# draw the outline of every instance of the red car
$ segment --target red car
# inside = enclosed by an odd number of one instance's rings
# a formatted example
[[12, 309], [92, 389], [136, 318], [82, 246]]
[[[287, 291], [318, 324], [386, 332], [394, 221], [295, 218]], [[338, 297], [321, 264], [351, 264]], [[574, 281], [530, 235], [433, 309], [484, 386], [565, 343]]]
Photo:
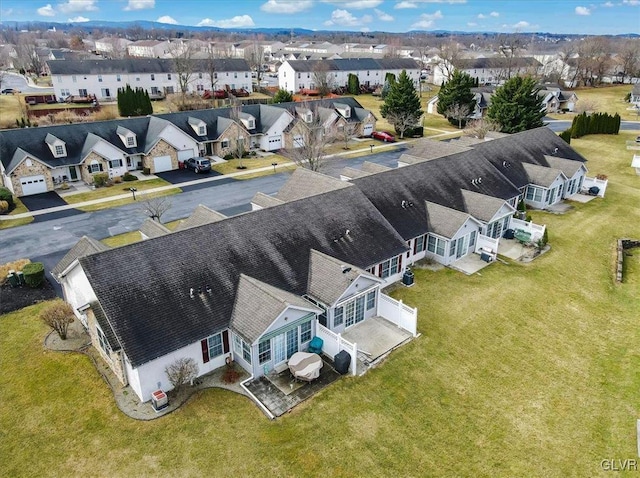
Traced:
[[384, 142], [395, 142], [395, 137], [392, 135], [386, 132], [382, 131], [375, 131], [371, 134], [372, 138], [380, 140]]

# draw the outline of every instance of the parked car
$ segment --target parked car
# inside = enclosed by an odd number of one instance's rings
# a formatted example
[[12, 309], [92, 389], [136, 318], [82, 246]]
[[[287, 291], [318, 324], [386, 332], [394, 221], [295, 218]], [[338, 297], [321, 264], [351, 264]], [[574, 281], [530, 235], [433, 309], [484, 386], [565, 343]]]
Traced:
[[637, 136], [635, 140], [636, 142], [640, 143], [640, 136]]
[[189, 169], [193, 170], [196, 174], [201, 173], [209, 173], [211, 170], [211, 164], [209, 160], [205, 158], [199, 157], [193, 157], [188, 159], [184, 163], [185, 169]]
[[6, 88], [2, 90], [1, 93], [7, 95], [17, 93], [19, 93], [19, 91], [13, 88]]
[[380, 140], [384, 142], [395, 142], [395, 137], [392, 135], [386, 132], [382, 131], [375, 131], [371, 134], [372, 138]]

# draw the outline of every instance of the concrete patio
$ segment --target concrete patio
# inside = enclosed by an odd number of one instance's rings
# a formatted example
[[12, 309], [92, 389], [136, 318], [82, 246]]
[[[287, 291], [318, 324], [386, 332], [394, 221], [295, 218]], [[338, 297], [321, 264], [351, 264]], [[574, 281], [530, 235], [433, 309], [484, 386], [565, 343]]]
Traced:
[[[357, 345], [359, 358], [364, 366], [368, 367], [375, 364], [376, 361], [407, 341], [412, 338], [412, 334], [381, 317], [372, 317], [348, 328], [342, 335], [344, 339]], [[367, 370], [363, 368], [362, 373]], [[359, 370], [361, 364], [358, 363]]]
[[486, 262], [482, 260], [480, 254], [472, 253], [459, 259], [449, 266], [453, 269], [462, 272], [467, 275], [471, 275], [478, 272], [482, 269], [486, 267], [492, 263], [490, 262]]

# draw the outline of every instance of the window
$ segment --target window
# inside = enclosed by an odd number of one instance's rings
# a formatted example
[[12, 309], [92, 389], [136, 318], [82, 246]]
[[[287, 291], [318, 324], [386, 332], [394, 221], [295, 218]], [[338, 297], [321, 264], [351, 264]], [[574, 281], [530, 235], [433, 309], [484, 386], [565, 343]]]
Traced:
[[527, 188], [526, 195], [526, 199], [537, 202], [541, 202], [543, 199], [544, 189], [529, 185]]
[[367, 293], [366, 298], [366, 310], [370, 310], [374, 308], [375, 308], [376, 298], [376, 293], [375, 291], [371, 291]]
[[55, 157], [64, 156], [64, 153], [65, 155], [64, 146], [59, 144], [57, 145], [55, 145]]
[[198, 78], [201, 79], [203, 78], [203, 75], [200, 71], [198, 74]]
[[223, 343], [222, 336], [220, 333], [207, 338], [208, 355], [209, 359], [216, 357], [223, 354]]
[[102, 168], [101, 164], [94, 160], [88, 167], [90, 173], [97, 173], [101, 171], [103, 169]]
[[70, 96], [70, 90], [65, 88], [64, 88], [62, 89], [61, 90], [61, 96], [64, 97]]
[[[476, 236], [476, 232], [475, 230], [470, 233], [470, 240], [469, 242], [470, 246], [475, 246]], [[508, 221], [508, 218], [507, 219]]]
[[414, 252], [414, 253], [418, 253], [424, 251], [425, 249], [426, 234], [415, 239]]
[[452, 256], [455, 254], [456, 248], [456, 240], [452, 240], [450, 244], [450, 250], [449, 255]]
[[198, 127], [198, 134], [199, 136], [203, 136], [206, 135], [206, 126], [202, 125]]
[[341, 307], [337, 307], [334, 311], [334, 327], [343, 323], [343, 314], [344, 310], [342, 306]]
[[135, 137], [131, 135], [126, 137], [126, 141], [127, 147], [134, 147], [136, 144], [136, 139]]
[[198, 84], [196, 85], [196, 89], [199, 93], [200, 92], [204, 91], [204, 85], [200, 84]]
[[98, 75], [98, 82], [102, 82], [103, 81], [102, 76], [103, 75]]
[[381, 264], [382, 268], [381, 272], [381, 276], [383, 279], [397, 273], [399, 268], [398, 267], [399, 264], [398, 257], [395, 257], [386, 261]]
[[228, 148], [229, 146], [229, 140], [227, 139], [223, 139], [221, 142], [221, 147], [224, 148]]
[[110, 160], [108, 161], [109, 167], [110, 169], [117, 168], [122, 166], [122, 160], [120, 159], [116, 159], [118, 160]]
[[106, 337], [101, 329], [97, 326], [96, 327], [96, 331], [98, 339], [98, 341], [102, 350], [108, 355], [106, 356], [110, 356], [111, 350], [107, 340]]
[[262, 364], [271, 360], [271, 344], [270, 340], [266, 340], [266, 341], [259, 343], [258, 349], [258, 353], [259, 363]]
[[239, 354], [241, 354], [245, 361], [250, 364], [251, 362], [251, 351], [249, 346], [243, 339], [236, 335], [234, 335], [234, 351]]
[[151, 74], [150, 77], [151, 81], [155, 81], [155, 74]]
[[72, 82], [75, 83], [77, 82], [77, 78], [74, 74], [72, 77]]
[[167, 76], [167, 80], [171, 80], [172, 78], [171, 73], [168, 73]]
[[116, 77], [117, 82], [120, 82], [121, 80], [121, 75], [119, 74], [117, 74]]
[[136, 76], [136, 82], [139, 82], [140, 81], [140, 77], [138, 76]]
[[312, 330], [311, 325], [311, 321], [303, 323], [300, 327], [300, 340], [302, 344], [311, 340], [311, 332]]
[[245, 78], [248, 78], [248, 72], [245, 72]]
[[237, 72], [234, 72], [234, 78], [237, 78], [238, 77]]

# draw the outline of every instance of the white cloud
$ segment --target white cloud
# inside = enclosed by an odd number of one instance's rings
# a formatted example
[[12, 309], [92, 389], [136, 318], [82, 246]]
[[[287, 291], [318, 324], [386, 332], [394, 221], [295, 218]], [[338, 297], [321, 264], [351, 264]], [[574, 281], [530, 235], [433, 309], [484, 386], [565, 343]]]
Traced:
[[338, 6], [351, 9], [370, 9], [378, 6], [384, 2], [381, 0], [351, 0], [343, 1], [327, 0], [323, 0], [323, 3], [329, 3]]
[[84, 12], [95, 11], [99, 8], [95, 5], [97, 0], [67, 0], [66, 2], [58, 4], [58, 9], [63, 13]]
[[539, 25], [533, 24], [528, 23], [530, 22], [525, 21], [521, 21], [511, 25], [508, 24], [504, 24], [500, 27], [507, 29], [523, 30], [524, 29], [534, 29], [539, 27]]
[[41, 7], [37, 9], [37, 13], [42, 16], [51, 17], [57, 16], [56, 15], [56, 13], [51, 4], [47, 4], [46, 6]]
[[468, 2], [466, 0], [404, 0], [397, 3], [393, 8], [397, 9], [418, 8], [419, 4], [434, 3], [460, 4]]
[[336, 26], [351, 27], [360, 26], [364, 24], [372, 21], [372, 17], [369, 15], [365, 15], [360, 18], [356, 17], [347, 10], [339, 9], [335, 9], [331, 15], [331, 19], [324, 22], [324, 26]]
[[71, 23], [77, 23], [86, 22], [90, 21], [90, 19], [82, 16], [77, 16], [73, 18], [69, 18], [67, 21]]
[[311, 8], [313, 3], [311, 0], [268, 0], [267, 2], [261, 5], [260, 9], [265, 12], [270, 13], [275, 13], [288, 14], [297, 13]]
[[434, 25], [435, 21], [443, 18], [443, 16], [440, 10], [439, 10], [432, 14], [420, 14], [419, 21], [411, 25], [411, 28], [416, 29], [425, 29], [430, 28]]
[[477, 17], [479, 19], [483, 19], [487, 18], [487, 16], [481, 13], [482, 14], [478, 14]]
[[394, 17], [381, 10], [377, 9], [373, 9], [376, 14], [379, 20], [384, 21], [394, 21]]
[[623, 0], [623, 2], [622, 3], [626, 5], [636, 6], [640, 5], [640, 0]]
[[250, 15], [242, 15], [240, 16], [236, 16], [230, 19], [214, 20], [207, 18], [204, 19], [197, 24], [197, 26], [213, 26], [221, 28], [239, 28], [252, 27], [256, 25]]
[[135, 11], [140, 10], [151, 9], [155, 8], [155, 0], [129, 0], [127, 6], [123, 9], [126, 11]]
[[498, 12], [494, 11], [492, 11], [489, 15], [492, 17], [499, 17], [500, 14]]
[[481, 13], [477, 15], [477, 18], [480, 19], [486, 19], [490, 17], [499, 17], [499, 13], [498, 12], [492, 11], [491, 13], [487, 14], [483, 14]]
[[608, 1], [601, 5], [604, 7], [614, 7], [614, 4], [612, 2]]
[[178, 24], [177, 19], [176, 21], [173, 17], [166, 15], [158, 18], [156, 21], [160, 23], [169, 24]]
[[476, 22], [467, 22], [467, 26], [472, 27], [474, 27], [478, 25]]
[[10, 8], [5, 10], [0, 10], [0, 18], [5, 18], [12, 15], [13, 13], [13, 9]]
[[578, 15], [583, 16], [587, 16], [591, 14], [591, 10], [589, 8], [581, 6], [577, 6], [576, 8], [575, 6], [575, 13]]
[[418, 8], [418, 6], [415, 2], [409, 1], [402, 1], [396, 4], [395, 3], [394, 9], [407, 9]]

